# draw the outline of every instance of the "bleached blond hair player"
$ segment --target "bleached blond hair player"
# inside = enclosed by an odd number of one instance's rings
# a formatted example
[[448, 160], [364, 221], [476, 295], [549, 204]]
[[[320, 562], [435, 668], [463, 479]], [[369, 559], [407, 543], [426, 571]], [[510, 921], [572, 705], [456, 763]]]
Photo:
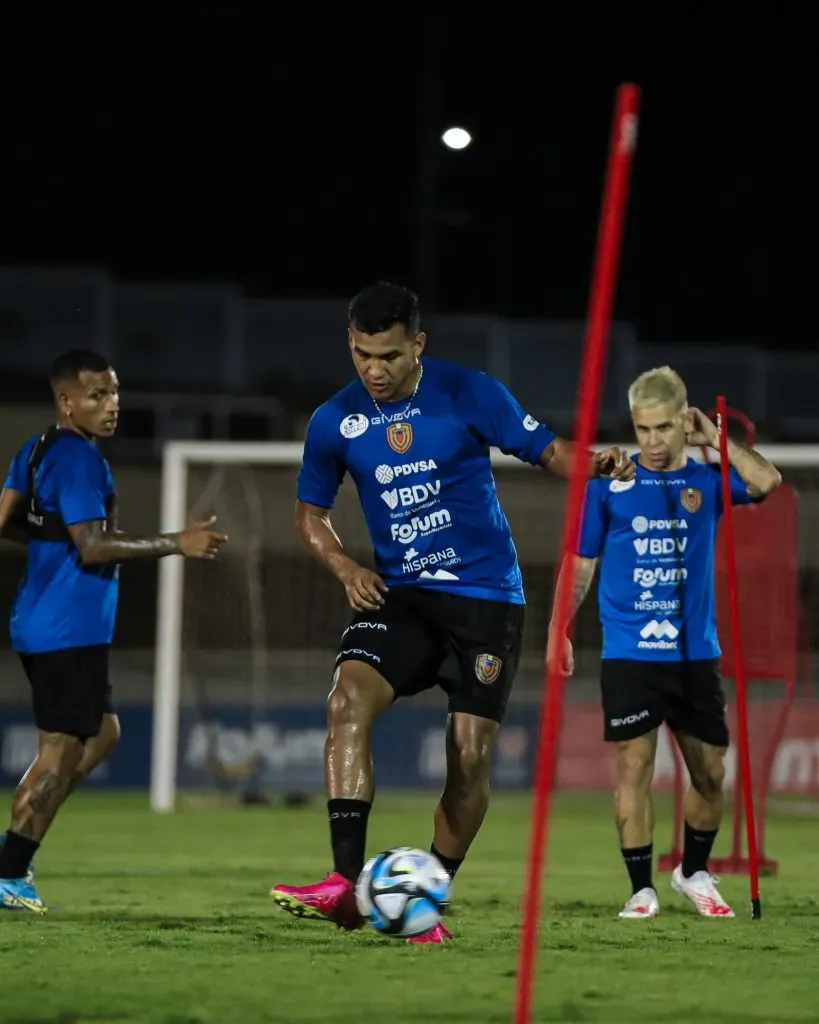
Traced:
[[[589, 590], [599, 561], [600, 569], [598, 596], [603, 643], [600, 679], [605, 739], [617, 746], [617, 780], [614, 809], [621, 850], [633, 891], [619, 915], [624, 918], [649, 918], [659, 913], [659, 901], [652, 877], [654, 820], [652, 784], [659, 726], [666, 722], [675, 734], [692, 782], [685, 798], [684, 858], [672, 873], [672, 889], [688, 898], [705, 917], [734, 917], [707, 868], [722, 817], [724, 766], [729, 739], [719, 667], [720, 652], [715, 618], [714, 563], [716, 524], [723, 510], [719, 467], [688, 458], [686, 445], [719, 448], [718, 428], [699, 409], [688, 406], [685, 382], [667, 365], [642, 373], [629, 388], [628, 399], [638, 447], [635, 478], [625, 481], [591, 480], [587, 486], [577, 553], [561, 567], [557, 590], [570, 585], [572, 618]], [[761, 501], [780, 484], [780, 473], [755, 450], [729, 440], [730, 482], [733, 505]], [[574, 672], [573, 651], [568, 637], [556, 635], [550, 627], [548, 659], [566, 674]]]

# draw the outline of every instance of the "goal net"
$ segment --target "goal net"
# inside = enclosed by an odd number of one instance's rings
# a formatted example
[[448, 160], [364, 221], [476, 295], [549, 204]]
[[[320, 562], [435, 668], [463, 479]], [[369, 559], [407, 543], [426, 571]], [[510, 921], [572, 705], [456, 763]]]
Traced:
[[[162, 530], [176, 530], [192, 518], [214, 514], [231, 541], [214, 564], [166, 558], [160, 562], [150, 803], [158, 811], [172, 810], [178, 794], [226, 793], [251, 802], [282, 793], [295, 797], [323, 791], [325, 704], [339, 636], [349, 616], [343, 588], [300, 549], [294, 530], [295, 485], [303, 451], [300, 443], [171, 442], [163, 453]], [[817, 643], [819, 539], [809, 525], [819, 520], [819, 446], [761, 446], [800, 497], [793, 504], [792, 533], [778, 505], [762, 525], [741, 531], [742, 509], [737, 518], [745, 653], [754, 660], [750, 701], [754, 783], [764, 827], [764, 801], [798, 800], [812, 804], [819, 792], [819, 711], [813, 660]], [[492, 459], [500, 498], [511, 525], [525, 578], [528, 606], [523, 658], [493, 765], [493, 787], [527, 790], [532, 778], [546, 636], [564, 512], [565, 483], [495, 452]], [[598, 691], [600, 636], [595, 594], [584, 603], [575, 626], [576, 674], [567, 687], [557, 780], [560, 789], [610, 792], [614, 777], [613, 752], [603, 743]], [[380, 789], [439, 787], [444, 775], [443, 721], [446, 697], [436, 690], [397, 705], [377, 725], [373, 742]], [[333, 515], [333, 523], [351, 556], [371, 565], [372, 549], [353, 484], [344, 481]], [[671, 738], [663, 733], [654, 787], [671, 798], [684, 780]], [[779, 640], [796, 635], [796, 668], [786, 666]], [[727, 785], [733, 796], [735, 756], [729, 752]], [[759, 660], [781, 653], [760, 673]], [[794, 550], [792, 570], [787, 568], [787, 550]]]

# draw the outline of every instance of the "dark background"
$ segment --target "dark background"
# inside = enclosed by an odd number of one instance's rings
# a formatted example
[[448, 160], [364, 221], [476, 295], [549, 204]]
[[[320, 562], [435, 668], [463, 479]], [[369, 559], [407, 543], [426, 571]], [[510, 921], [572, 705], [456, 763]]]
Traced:
[[[2, 15], [3, 190], [1, 263], [102, 265], [120, 280], [233, 280], [253, 296], [348, 296], [369, 280], [385, 276], [422, 287], [428, 308], [539, 317], [584, 316], [615, 84], [638, 80], [644, 97], [617, 312], [649, 340], [743, 341], [813, 350], [815, 123], [811, 69], [813, 38], [806, 20], [765, 8], [720, 16], [710, 8], [670, 8], [650, 17], [592, 6], [428, 15], [419, 7], [351, 5], [343, 18], [330, 6], [296, 14], [287, 5], [210, 3], [147, 8], [5, 4]], [[434, 249], [420, 239], [419, 181], [440, 160]], [[451, 123], [470, 129], [475, 142], [464, 152], [447, 152], [437, 140]]]

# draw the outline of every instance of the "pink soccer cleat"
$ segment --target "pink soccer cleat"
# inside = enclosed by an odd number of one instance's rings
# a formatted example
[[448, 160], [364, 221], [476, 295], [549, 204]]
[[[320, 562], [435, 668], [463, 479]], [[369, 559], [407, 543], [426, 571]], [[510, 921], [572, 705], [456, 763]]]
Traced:
[[410, 937], [406, 941], [412, 943], [441, 944], [453, 940], [453, 936], [442, 924], [438, 923], [437, 925], [428, 931], [417, 936]]
[[364, 920], [358, 912], [355, 900], [354, 884], [337, 872], [331, 872], [323, 880], [311, 885], [294, 887], [280, 884], [273, 887], [270, 892], [271, 897], [278, 906], [297, 917], [328, 921], [347, 930], [356, 930], [364, 925]]

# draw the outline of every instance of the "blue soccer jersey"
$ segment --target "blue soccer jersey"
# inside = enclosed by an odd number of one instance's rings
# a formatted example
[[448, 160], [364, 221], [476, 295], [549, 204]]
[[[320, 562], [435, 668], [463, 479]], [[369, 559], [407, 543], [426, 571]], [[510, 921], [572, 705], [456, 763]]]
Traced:
[[[649, 662], [683, 662], [720, 656], [714, 581], [714, 554], [718, 523], [723, 510], [722, 484], [719, 467], [689, 460], [683, 468], [669, 472], [655, 472], [637, 464], [637, 477], [629, 481], [594, 479], [588, 483], [577, 552], [581, 557], [601, 559], [598, 597], [603, 635], [603, 658], [632, 658]], [[747, 486], [733, 467], [730, 472], [733, 505], [749, 504]]]
[[377, 571], [389, 586], [408, 585], [433, 588], [470, 597], [524, 604], [522, 578], [509, 525], [499, 503], [490, 463], [492, 446], [535, 466], [556, 434], [526, 414], [506, 388], [493, 377], [425, 356], [422, 380], [414, 401], [380, 403], [382, 415], [359, 379], [353, 382], [316, 410], [308, 427], [297, 492], [300, 501], [330, 510], [346, 472], [356, 485], [374, 547]]
[[[111, 564], [83, 566], [76, 546], [69, 540], [33, 540], [28, 543], [26, 568], [11, 612], [10, 631], [13, 649], [24, 654], [35, 654], [68, 648], [112, 643], [118, 598], [118, 566]], [[44, 511], [58, 514], [66, 526], [82, 522], [108, 518], [107, 504], [114, 494], [114, 483], [108, 463], [94, 444], [78, 435], [69, 435], [62, 438], [46, 452], [35, 478], [35, 494]], [[36, 437], [27, 441], [12, 462], [5, 485], [24, 494], [28, 492], [28, 463]]]
[[[721, 654], [717, 636], [714, 579], [714, 553], [717, 528], [723, 507], [719, 467], [690, 460], [678, 471], [654, 472], [637, 464], [636, 479], [626, 482], [594, 479], [587, 486], [578, 549], [580, 556], [600, 559], [598, 597], [603, 636], [602, 658], [656, 661], [682, 661], [717, 658]], [[746, 485], [733, 467], [730, 471], [732, 504], [750, 503]]]

